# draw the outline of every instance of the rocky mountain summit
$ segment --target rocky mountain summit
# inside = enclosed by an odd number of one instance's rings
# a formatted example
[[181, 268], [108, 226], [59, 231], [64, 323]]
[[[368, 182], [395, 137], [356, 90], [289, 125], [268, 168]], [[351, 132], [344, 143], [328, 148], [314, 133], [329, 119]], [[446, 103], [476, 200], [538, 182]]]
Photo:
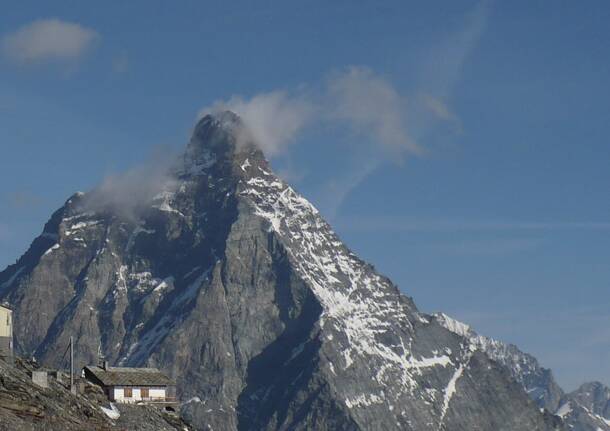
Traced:
[[20, 353], [37, 357], [41, 363], [58, 366], [70, 335], [75, 337], [77, 364], [96, 363], [100, 349], [113, 365], [159, 367], [176, 381], [184, 417], [199, 429], [230, 430], [563, 430], [559, 418], [539, 409], [505, 366], [474, 345], [468, 335], [450, 330], [435, 318], [424, 314], [395, 285], [348, 249], [310, 203], [274, 174], [261, 151], [251, 140], [241, 119], [228, 111], [200, 119], [182, 159], [154, 195], [139, 202], [126, 214], [104, 193], [75, 194], [52, 217], [24, 255], [0, 274], [0, 297], [14, 308], [16, 345]]
[[450, 317], [443, 313], [436, 313], [431, 317], [447, 329], [468, 339], [472, 349], [485, 353], [489, 358], [505, 367], [510, 373], [513, 379], [523, 386], [524, 390], [539, 407], [562, 418], [568, 429], [575, 431], [610, 431], [610, 388], [598, 382], [586, 383], [573, 392], [566, 394], [554, 379], [551, 370], [541, 367], [536, 358], [520, 350], [514, 345], [501, 342], [478, 334], [469, 326]]

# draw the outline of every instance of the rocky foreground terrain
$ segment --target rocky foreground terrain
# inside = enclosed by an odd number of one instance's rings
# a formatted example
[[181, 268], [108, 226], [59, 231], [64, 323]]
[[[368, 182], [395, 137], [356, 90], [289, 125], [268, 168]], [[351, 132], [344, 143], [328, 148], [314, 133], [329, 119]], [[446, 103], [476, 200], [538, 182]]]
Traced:
[[99, 387], [85, 383], [83, 393], [76, 395], [71, 394], [67, 383], [48, 378], [49, 388], [43, 388], [31, 382], [31, 372], [40, 368], [35, 364], [18, 358], [13, 362], [0, 359], [0, 431], [79, 430], [139, 430], [186, 431], [192, 429], [175, 414], [155, 408], [143, 406], [111, 405]]
[[[307, 200], [276, 176], [239, 117], [229, 111], [204, 117], [197, 125], [181, 160], [162, 180], [153, 194], [134, 193], [127, 202], [115, 199], [121, 190], [97, 190], [73, 195], [52, 217], [26, 253], [0, 274], [0, 298], [14, 308], [17, 351], [50, 366], [58, 367], [70, 335], [75, 337], [77, 365], [96, 363], [100, 350], [113, 365], [158, 367], [177, 382], [178, 395], [184, 402], [181, 414], [199, 430], [443, 430], [546, 431], [565, 429], [561, 419], [532, 399], [510, 368], [473, 342], [471, 335], [453, 330], [434, 316], [425, 315], [393, 283], [351, 252]], [[544, 399], [556, 403], [554, 392]]]

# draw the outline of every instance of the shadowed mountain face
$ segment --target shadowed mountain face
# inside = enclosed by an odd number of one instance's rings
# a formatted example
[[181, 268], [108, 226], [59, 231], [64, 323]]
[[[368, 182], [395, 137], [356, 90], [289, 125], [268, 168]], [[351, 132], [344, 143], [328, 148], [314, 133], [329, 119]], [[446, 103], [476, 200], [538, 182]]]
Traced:
[[15, 308], [15, 334], [21, 354], [33, 355], [46, 364], [59, 365], [70, 335], [75, 337], [78, 364], [96, 363], [99, 348], [113, 365], [152, 365], [162, 369], [178, 381], [178, 394], [184, 401], [183, 414], [201, 429], [227, 430], [292, 429], [341, 430], [560, 430], [557, 418], [542, 413], [506, 368], [472, 346], [468, 338], [447, 329], [436, 320], [423, 314], [387, 279], [348, 250], [311, 204], [273, 174], [262, 153], [249, 140], [240, 119], [230, 112], [204, 117], [196, 127], [184, 156], [161, 191], [131, 217], [125, 217], [94, 192], [74, 195], [56, 212], [24, 256], [0, 274], [0, 297]]

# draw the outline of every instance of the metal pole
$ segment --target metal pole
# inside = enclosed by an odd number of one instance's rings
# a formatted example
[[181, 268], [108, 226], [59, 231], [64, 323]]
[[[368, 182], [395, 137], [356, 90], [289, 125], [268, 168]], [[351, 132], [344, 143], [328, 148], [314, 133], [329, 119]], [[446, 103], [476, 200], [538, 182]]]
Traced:
[[70, 389], [71, 393], [75, 394], [74, 377], [74, 361], [73, 340], [73, 336], [70, 336]]

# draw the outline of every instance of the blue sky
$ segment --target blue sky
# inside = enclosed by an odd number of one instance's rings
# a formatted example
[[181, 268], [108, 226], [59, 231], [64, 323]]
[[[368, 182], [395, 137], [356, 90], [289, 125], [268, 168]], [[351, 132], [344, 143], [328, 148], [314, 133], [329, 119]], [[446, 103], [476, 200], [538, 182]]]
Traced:
[[567, 390], [593, 378], [610, 384], [610, 168], [610, 5], [606, 2], [533, 1], [495, 2], [233, 2], [229, 5], [198, 2], [113, 2], [98, 9], [79, 1], [45, 3], [24, 1], [4, 7], [0, 19], [0, 123], [2, 156], [0, 166], [0, 267], [15, 261], [51, 214], [75, 190], [89, 190], [107, 176], [141, 165], [154, 151], [180, 151], [198, 114], [215, 106], [235, 107], [265, 120], [281, 118], [268, 128], [273, 165], [325, 214], [347, 244], [395, 281], [425, 311], [442, 310], [473, 325], [481, 333], [515, 343], [551, 367]]

